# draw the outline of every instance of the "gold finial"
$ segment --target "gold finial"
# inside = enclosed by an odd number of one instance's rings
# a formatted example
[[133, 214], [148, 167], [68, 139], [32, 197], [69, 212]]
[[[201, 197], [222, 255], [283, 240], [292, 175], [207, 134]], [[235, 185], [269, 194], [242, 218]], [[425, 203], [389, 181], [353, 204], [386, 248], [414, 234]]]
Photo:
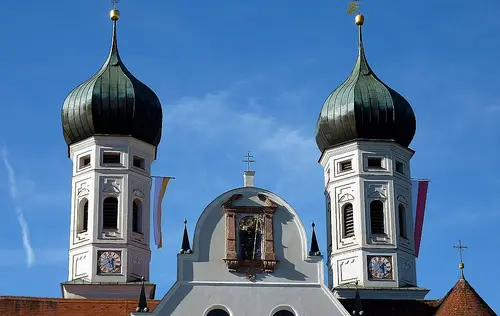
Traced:
[[113, 9], [110, 12], [110, 19], [113, 21], [118, 21], [120, 17], [120, 11], [116, 9], [116, 6], [119, 1], [120, 0], [112, 0], [113, 5]]
[[461, 240], [459, 240], [459, 244], [452, 247], [459, 249], [460, 257], [459, 269], [461, 270], [461, 278], [464, 279], [464, 271], [463, 254], [463, 250], [469, 247], [462, 245]]
[[360, 6], [360, 0], [354, 0], [350, 2], [349, 1], [349, 5], [347, 11], [348, 14], [352, 14], [357, 13], [355, 20], [356, 25], [361, 26], [364, 24], [364, 17], [361, 13]]

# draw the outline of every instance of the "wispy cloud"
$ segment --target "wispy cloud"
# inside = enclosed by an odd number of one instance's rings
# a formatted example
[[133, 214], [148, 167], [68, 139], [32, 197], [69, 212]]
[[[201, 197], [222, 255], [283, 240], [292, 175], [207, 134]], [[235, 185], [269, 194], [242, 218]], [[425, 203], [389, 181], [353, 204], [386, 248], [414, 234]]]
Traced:
[[241, 96], [234, 90], [208, 94], [199, 98], [187, 97], [182, 99], [170, 108], [166, 120], [172, 129], [177, 131], [181, 128], [187, 128], [198, 133], [198, 137], [202, 137], [209, 140], [223, 140], [223, 142], [234, 141], [245, 145], [254, 152], [262, 152], [271, 154], [281, 162], [283, 167], [300, 170], [307, 164], [317, 159], [318, 154], [314, 144], [312, 133], [305, 133], [301, 127], [280, 124], [276, 119], [264, 111], [265, 107], [258, 103], [255, 99], [250, 97], [240, 101]]
[[[20, 206], [16, 206], [16, 213], [21, 229], [22, 236], [26, 259], [27, 266], [30, 267], [35, 263], [35, 255], [30, 243], [29, 234], [29, 228], [24, 216], [23, 210]], [[17, 203], [16, 199], [18, 195], [18, 189], [17, 189], [15, 172], [8, 158], [7, 150], [4, 146], [1, 151], [1, 154], [3, 162], [8, 174], [9, 188], [12, 199]]]

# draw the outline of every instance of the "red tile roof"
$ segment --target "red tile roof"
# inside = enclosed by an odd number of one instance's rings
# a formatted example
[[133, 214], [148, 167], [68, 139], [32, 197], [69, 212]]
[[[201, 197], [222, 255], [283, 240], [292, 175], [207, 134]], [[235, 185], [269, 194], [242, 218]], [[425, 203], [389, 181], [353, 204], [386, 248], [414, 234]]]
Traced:
[[435, 316], [493, 316], [497, 315], [478, 294], [470, 284], [464, 279], [460, 279], [452, 289], [448, 293], [443, 300]]
[[[0, 315], [3, 316], [98, 316], [102, 315], [119, 316], [130, 316], [130, 312], [135, 312], [139, 300], [115, 299], [73, 299], [51, 298], [5, 296], [0, 298]], [[149, 300], [148, 306], [152, 311], [158, 304], [159, 300]]]

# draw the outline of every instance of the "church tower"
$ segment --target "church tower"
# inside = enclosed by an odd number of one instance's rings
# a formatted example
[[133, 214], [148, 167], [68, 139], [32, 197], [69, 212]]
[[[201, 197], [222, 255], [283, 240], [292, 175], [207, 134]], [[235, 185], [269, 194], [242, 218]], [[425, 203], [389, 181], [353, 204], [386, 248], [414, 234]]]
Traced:
[[405, 98], [382, 82], [373, 72], [366, 59], [362, 36], [363, 15], [358, 12], [356, 23], [359, 29], [358, 59], [350, 76], [328, 96], [322, 108], [316, 127], [316, 142], [322, 154], [320, 162], [324, 169], [327, 222], [327, 237], [329, 285], [338, 298], [353, 298], [358, 287], [361, 298], [386, 299], [423, 299], [428, 291], [417, 286], [415, 247], [410, 172], [410, 159], [414, 153], [409, 147], [416, 130], [416, 119], [411, 106]]
[[[68, 282], [62, 283], [63, 297], [68, 298], [135, 298], [141, 289], [141, 279], [149, 280], [151, 251], [150, 246], [150, 218], [151, 164], [156, 158], [157, 147], [161, 139], [162, 123], [162, 109], [159, 99], [152, 90], [133, 76], [124, 65], [118, 52], [117, 39], [117, 24], [120, 12], [114, 8], [110, 14], [113, 25], [111, 49], [105, 63], [95, 75], [72, 90], [66, 98], [62, 110], [62, 123], [65, 141], [68, 145], [69, 156], [73, 164]], [[154, 298], [155, 285], [146, 281], [145, 290], [149, 298]]]

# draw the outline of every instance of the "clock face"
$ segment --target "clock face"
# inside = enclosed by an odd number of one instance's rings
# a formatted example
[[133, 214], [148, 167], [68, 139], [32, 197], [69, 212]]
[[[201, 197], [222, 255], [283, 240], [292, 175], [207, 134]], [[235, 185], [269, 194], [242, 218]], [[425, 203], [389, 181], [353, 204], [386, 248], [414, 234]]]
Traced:
[[370, 279], [381, 279], [383, 280], [392, 279], [392, 258], [389, 256], [368, 256], [368, 270]]
[[121, 259], [120, 254], [119, 252], [109, 251], [104, 251], [99, 253], [98, 264], [99, 269], [101, 273], [120, 273], [121, 271]]

